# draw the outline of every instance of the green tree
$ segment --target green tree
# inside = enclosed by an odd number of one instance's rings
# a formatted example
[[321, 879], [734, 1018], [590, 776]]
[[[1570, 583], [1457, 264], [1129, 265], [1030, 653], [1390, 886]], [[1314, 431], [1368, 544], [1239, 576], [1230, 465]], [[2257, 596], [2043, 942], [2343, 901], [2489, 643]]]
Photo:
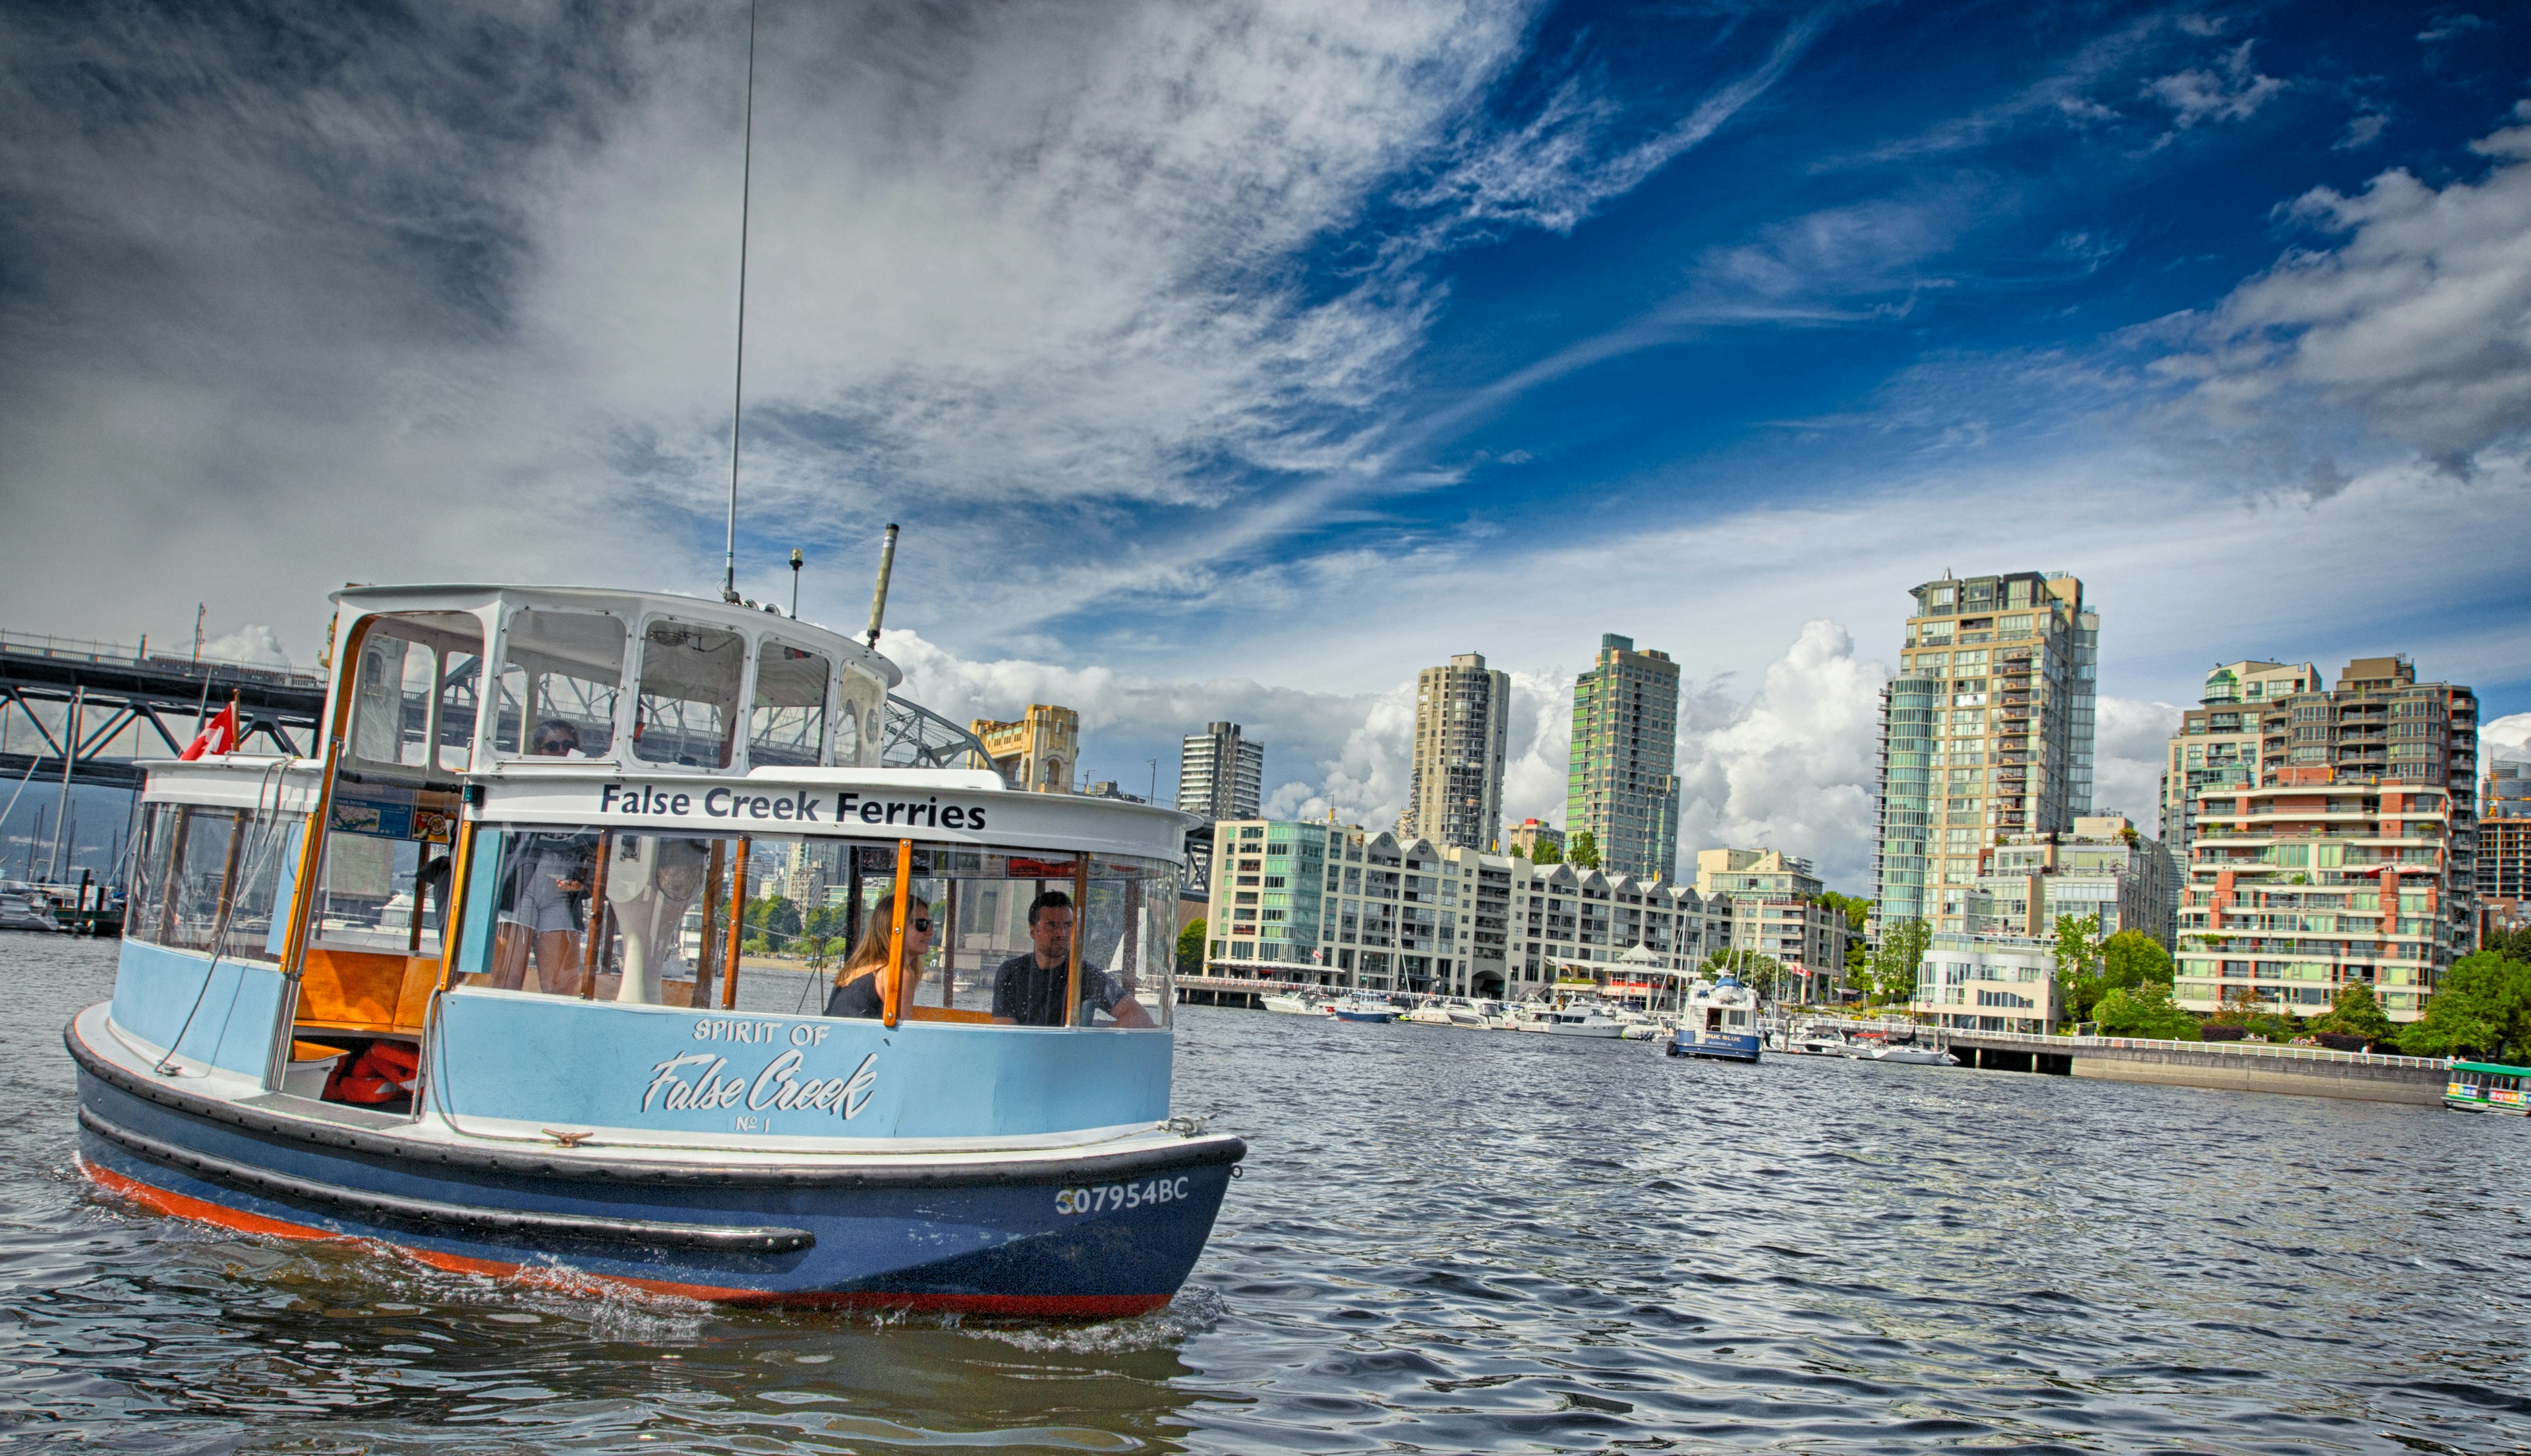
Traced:
[[1881, 941], [1871, 958], [1868, 995], [1879, 1005], [1904, 1004], [1913, 998], [1924, 954], [1931, 941], [1931, 926], [1923, 920], [1902, 920], [1894, 924], [1884, 921]]
[[2096, 1006], [2106, 989], [2098, 973], [2100, 954], [2098, 915], [2081, 917], [2061, 913], [2056, 919], [2053, 955], [2060, 1014], [2065, 1020], [2077, 1022], [2094, 1019]]
[[1594, 869], [1601, 868], [1601, 859], [1595, 834], [1585, 829], [1572, 837], [1564, 861], [1580, 868]]
[[2197, 1019], [2171, 1001], [2168, 983], [2150, 980], [2134, 987], [2110, 988], [2099, 997], [2090, 1019], [2097, 1020], [2101, 1035], [2167, 1039], [2202, 1040], [2202, 1033]]
[[2393, 1036], [2394, 1028], [2382, 1009], [2371, 984], [2355, 980], [2344, 984], [2336, 991], [2332, 1011], [2310, 1023], [2310, 1030], [2364, 1036], [2369, 1040], [2384, 1040]]
[[1541, 838], [1534, 844], [1529, 852], [1529, 859], [1533, 865], [1553, 865], [1563, 863], [1563, 852], [1560, 844], [1552, 840]]
[[1198, 919], [1187, 924], [1179, 932], [1176, 944], [1177, 972], [1182, 975], [1199, 975], [1203, 969], [1207, 924], [1204, 920]]
[[2423, 1018], [2399, 1031], [2396, 1042], [2403, 1053], [2422, 1056], [2447, 1056], [2468, 1053], [2499, 1057], [2508, 1045], [2519, 1051], [2531, 1050], [2531, 966], [2483, 949], [2454, 963], [2443, 976], [2427, 1002]]
[[2143, 931], [2130, 928], [2118, 931], [2102, 942], [2100, 949], [2102, 968], [2101, 979], [2106, 989], [2134, 988], [2148, 983], [2172, 984], [2175, 972], [2173, 960], [2161, 944]]

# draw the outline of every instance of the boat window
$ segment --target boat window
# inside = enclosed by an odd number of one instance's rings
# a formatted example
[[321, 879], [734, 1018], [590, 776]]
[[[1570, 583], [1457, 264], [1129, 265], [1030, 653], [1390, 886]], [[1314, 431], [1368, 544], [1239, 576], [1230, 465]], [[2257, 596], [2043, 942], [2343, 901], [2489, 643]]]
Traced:
[[[1167, 1027], [1172, 1017], [1177, 867], [1163, 862], [1098, 856], [1088, 859], [984, 851], [917, 849], [910, 854], [909, 899], [927, 905], [932, 927], [928, 951], [911, 971], [902, 1015], [919, 1020], [987, 1021], [1004, 1017], [1021, 1026]], [[871, 928], [890, 925], [898, 857], [897, 847], [864, 844], [851, 855], [845, 897], [855, 942], [868, 948]], [[1065, 902], [1039, 913], [1041, 926], [1072, 922], [1073, 935], [1052, 941], [1051, 966], [1031, 925], [1030, 909], [1051, 894]], [[1082, 996], [1070, 1006], [1073, 944], [1078, 943]], [[851, 980], [848, 961], [834, 979]]]
[[847, 698], [840, 705], [837, 714], [833, 751], [833, 762], [839, 765], [855, 765], [861, 762], [862, 732], [858, 703]]
[[322, 850], [315, 895], [313, 943], [334, 948], [408, 956], [437, 956], [450, 893], [450, 820], [442, 814], [385, 806], [353, 797], [354, 785], [338, 786]]
[[506, 755], [539, 754], [572, 757], [604, 756], [612, 744], [618, 696], [622, 682], [627, 636], [624, 622], [601, 613], [524, 609], [511, 617], [505, 632], [493, 736], [494, 751]]
[[464, 984], [566, 997], [669, 1006], [732, 1004], [723, 969], [750, 854], [748, 840], [603, 831], [568, 832], [512, 829], [478, 832], [476, 854], [498, 854], [488, 957], [470, 967]]
[[650, 622], [645, 634], [634, 732], [634, 755], [647, 761], [717, 768], [730, 765], [745, 652], [745, 639], [731, 631], [663, 619]]
[[819, 763], [824, 738], [832, 669], [827, 657], [768, 640], [759, 644], [750, 728], [750, 765], [811, 766]]
[[350, 745], [352, 756], [372, 764], [460, 771], [469, 766], [475, 717], [475, 681], [479, 675], [479, 628], [467, 614], [435, 612], [397, 615], [377, 620], [364, 633], [354, 678]]
[[478, 650], [452, 649], [443, 654], [440, 674], [436, 722], [437, 767], [448, 772], [465, 772], [471, 768], [478, 715], [482, 673], [482, 657]]
[[382, 628], [370, 631], [363, 640], [356, 673], [350, 741], [353, 755], [370, 763], [426, 766], [428, 717], [436, 687], [436, 654], [428, 647]]
[[166, 936], [165, 918], [169, 909], [170, 867], [180, 839], [185, 806], [163, 803], [143, 805], [131, 856], [131, 878], [127, 888], [124, 936], [145, 943], [164, 943]]
[[186, 810], [170, 882], [170, 902], [164, 922], [168, 931], [162, 943], [172, 947], [206, 950], [213, 948], [225, 889], [236, 868], [238, 815], [234, 811], [195, 807]]

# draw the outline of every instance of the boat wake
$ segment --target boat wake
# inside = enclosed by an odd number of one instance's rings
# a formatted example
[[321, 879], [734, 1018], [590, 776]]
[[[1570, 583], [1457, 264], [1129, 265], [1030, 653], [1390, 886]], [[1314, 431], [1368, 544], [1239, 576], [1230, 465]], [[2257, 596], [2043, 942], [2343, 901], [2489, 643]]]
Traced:
[[1210, 1289], [1185, 1288], [1167, 1306], [1147, 1315], [1084, 1325], [1018, 1324], [985, 1326], [970, 1318], [966, 1328], [1031, 1352], [1092, 1354], [1119, 1353], [1172, 1347], [1186, 1339], [1212, 1330], [1229, 1313], [1225, 1298]]

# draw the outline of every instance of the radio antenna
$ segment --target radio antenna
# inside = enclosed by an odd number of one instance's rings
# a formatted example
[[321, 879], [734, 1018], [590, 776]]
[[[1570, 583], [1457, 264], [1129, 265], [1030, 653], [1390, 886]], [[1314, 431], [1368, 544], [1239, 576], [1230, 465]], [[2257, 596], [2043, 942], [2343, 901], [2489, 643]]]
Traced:
[[752, 183], [752, 125], [758, 0], [751, 0], [742, 171], [742, 220], [736, 353], [734, 377], [730, 494], [727, 521], [723, 600], [730, 603], [741, 600], [735, 588], [735, 533], [738, 504], [743, 395], [744, 335], [749, 210]]
[[868, 645], [875, 650], [880, 635], [892, 569], [893, 558], [899, 532], [898, 525], [891, 523], [886, 527], [867, 639]]

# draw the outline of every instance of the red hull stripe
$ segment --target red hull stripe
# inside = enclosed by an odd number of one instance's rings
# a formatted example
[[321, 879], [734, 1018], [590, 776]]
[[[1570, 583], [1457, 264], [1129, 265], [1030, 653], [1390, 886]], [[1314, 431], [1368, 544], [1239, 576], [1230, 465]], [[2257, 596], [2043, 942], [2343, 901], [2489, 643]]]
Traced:
[[[1166, 1294], [1065, 1296], [812, 1291], [773, 1292], [588, 1273], [583, 1276], [692, 1300], [735, 1305], [820, 1308], [862, 1307], [997, 1315], [1111, 1318], [1143, 1315], [1164, 1307], [1172, 1297]], [[247, 1233], [295, 1240], [384, 1243], [427, 1264], [448, 1271], [497, 1277], [517, 1276], [531, 1281], [560, 1271], [450, 1254], [369, 1237], [349, 1235], [260, 1216], [146, 1184], [81, 1157], [82, 1172], [105, 1190], [152, 1211]]]

